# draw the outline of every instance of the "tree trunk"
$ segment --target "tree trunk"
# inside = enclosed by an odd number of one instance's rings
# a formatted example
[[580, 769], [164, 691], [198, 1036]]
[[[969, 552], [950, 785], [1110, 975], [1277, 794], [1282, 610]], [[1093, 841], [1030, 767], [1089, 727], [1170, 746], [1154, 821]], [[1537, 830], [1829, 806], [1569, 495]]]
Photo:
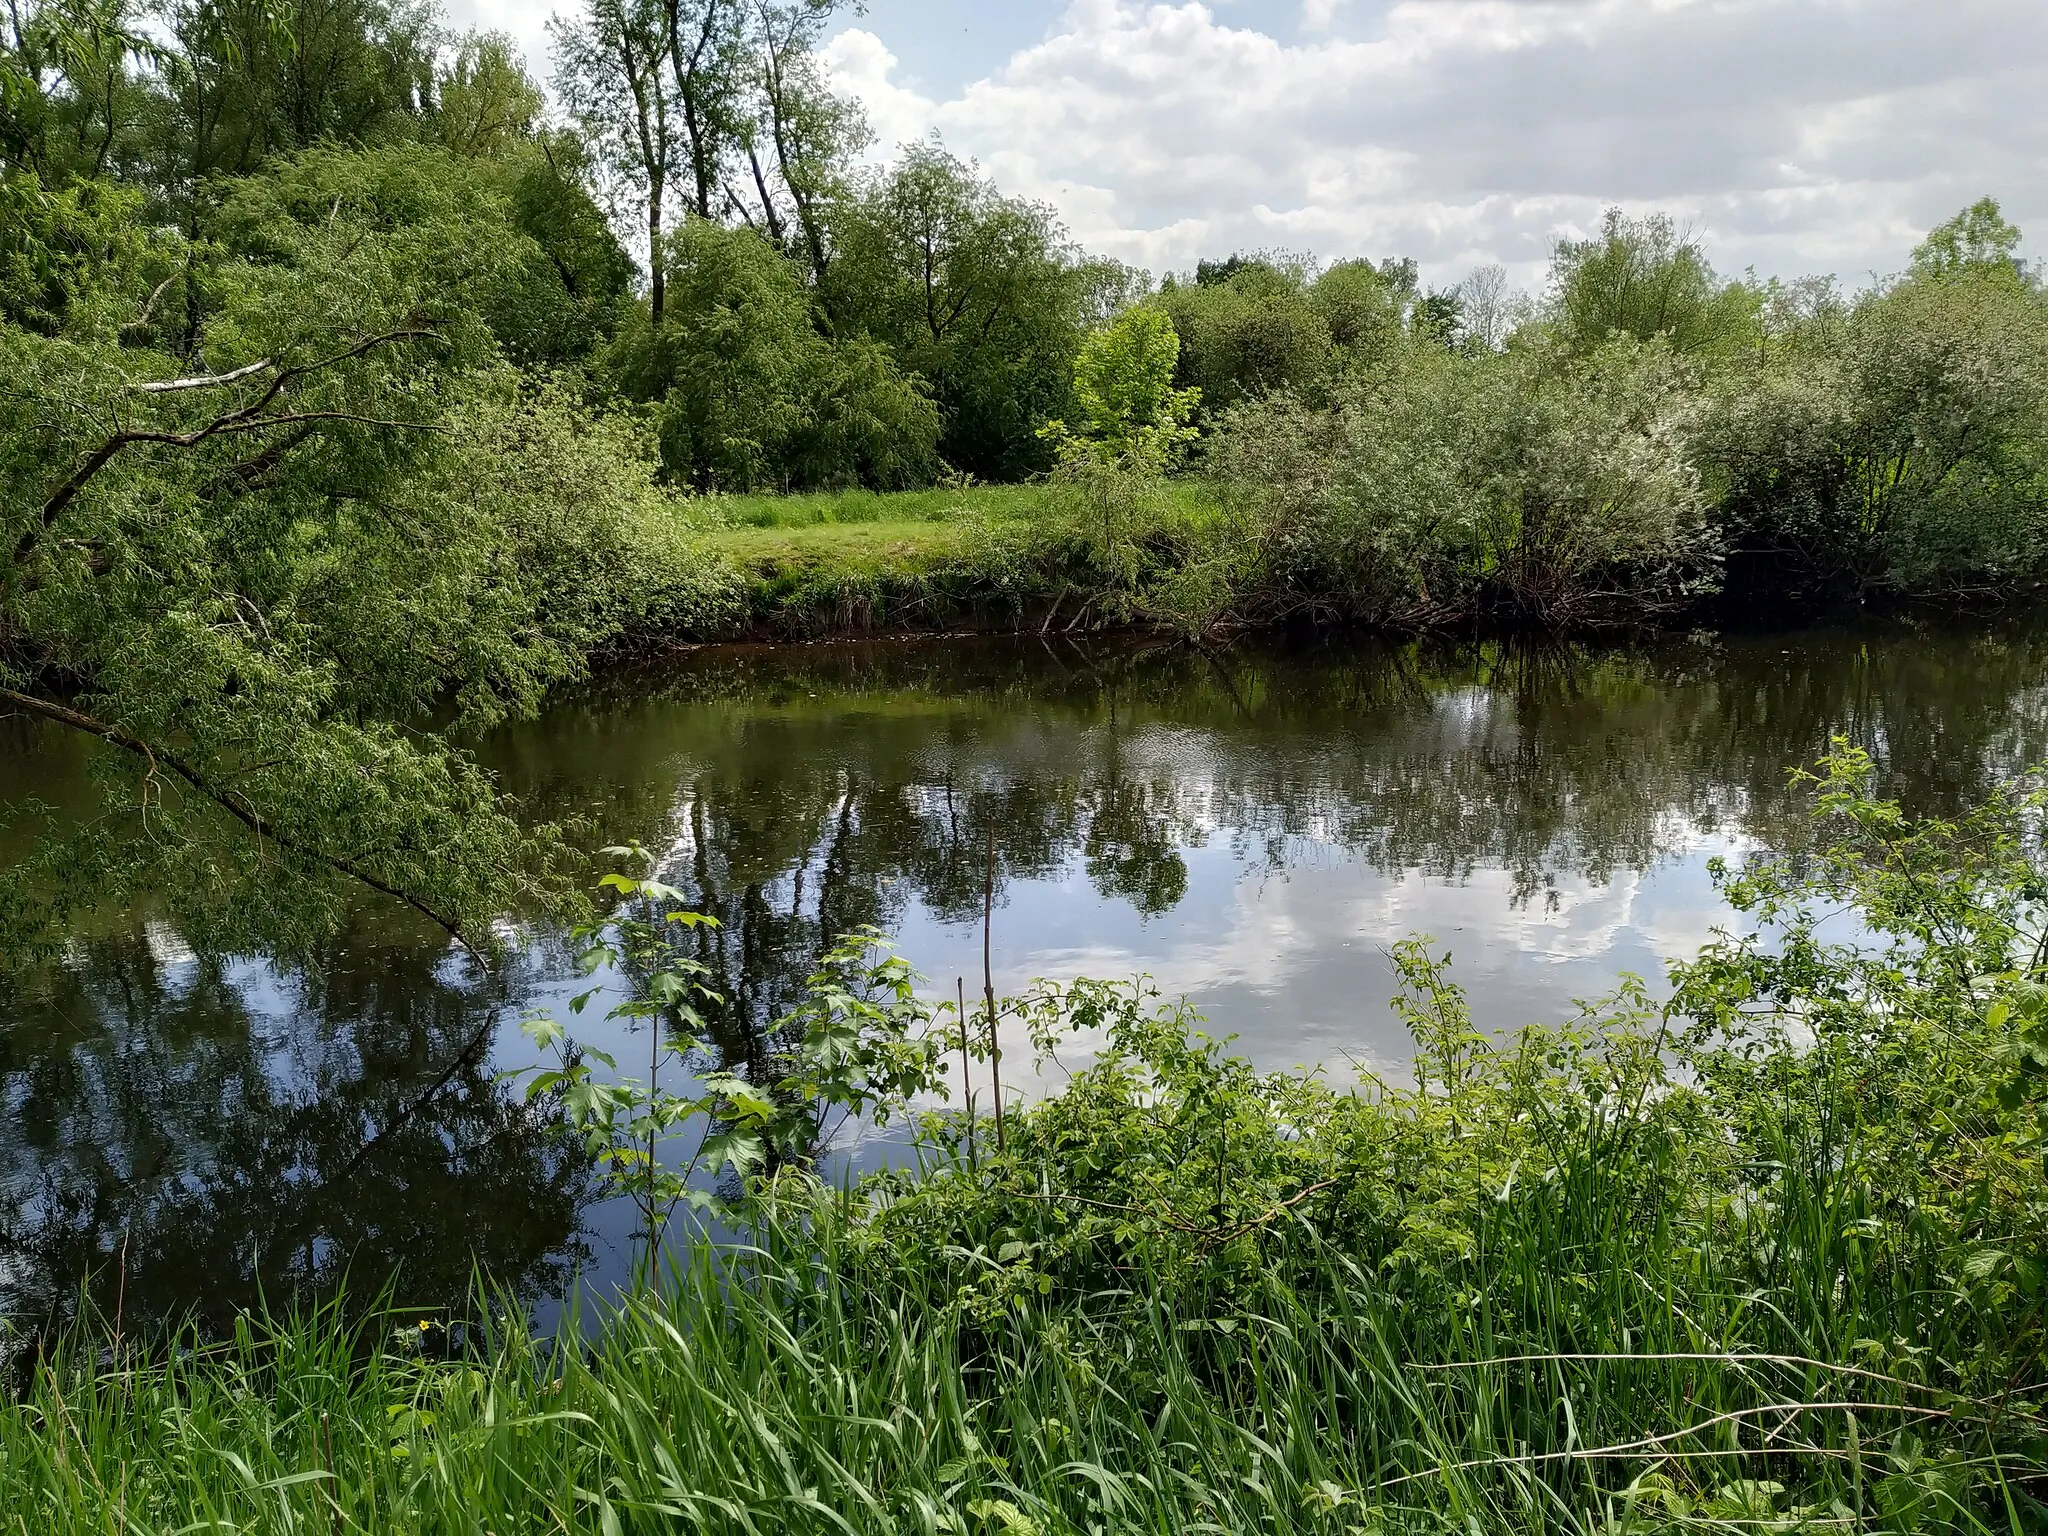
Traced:
[[650, 308], [652, 325], [658, 330], [662, 324], [665, 300], [665, 275], [662, 245], [663, 185], [658, 178], [651, 184], [648, 206], [648, 242], [650, 277]]

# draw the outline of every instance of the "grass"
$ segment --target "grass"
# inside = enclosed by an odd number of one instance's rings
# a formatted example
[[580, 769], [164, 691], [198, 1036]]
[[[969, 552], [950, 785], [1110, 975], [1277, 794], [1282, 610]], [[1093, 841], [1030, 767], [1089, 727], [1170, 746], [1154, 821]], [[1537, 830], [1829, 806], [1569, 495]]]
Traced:
[[1133, 601], [1129, 548], [1150, 538], [1159, 550], [1143, 558], [1148, 570], [1200, 535], [1218, 516], [1216, 493], [1205, 482], [1189, 477], [1146, 488], [1142, 518], [1119, 534], [1124, 550], [1111, 553], [1080, 500], [1065, 487], [1042, 483], [893, 493], [851, 492], [711, 498], [698, 506], [712, 515], [703, 547], [733, 568], [742, 597], [737, 627], [744, 633], [787, 639], [879, 630], [904, 631], [1037, 625], [1056, 613], [1064, 624], [1127, 623], [1144, 605]]
[[[123, 1531], [289, 1533], [653, 1532], [1080, 1532], [1629, 1531], [1850, 1525], [1890, 1504], [1926, 1506], [1925, 1529], [2003, 1529], [1966, 1494], [1973, 1476], [1997, 1498], [1996, 1459], [1899, 1450], [1906, 1429], [1926, 1448], [1963, 1441], [1964, 1408], [1907, 1380], [1800, 1359], [1690, 1349], [1684, 1361], [1650, 1356], [1668, 1337], [1623, 1340], [1599, 1363], [1556, 1356], [1551, 1337], [1489, 1338], [1481, 1316], [1451, 1330], [1478, 1360], [1540, 1352], [1543, 1358], [1482, 1365], [1412, 1354], [1412, 1321], [1374, 1277], [1335, 1252], [1325, 1255], [1314, 1294], [1247, 1295], [1238, 1328], [1222, 1333], [1145, 1295], [1095, 1329], [1068, 1308], [1027, 1304], [982, 1321], [916, 1294], [855, 1290], [836, 1278], [827, 1217], [822, 1254], [754, 1257], [737, 1285], [700, 1249], [661, 1292], [633, 1297], [580, 1347], [554, 1348], [514, 1323], [480, 1326], [456, 1340], [388, 1316], [351, 1328], [331, 1311], [274, 1324], [253, 1320], [230, 1343], [161, 1360], [60, 1352], [42, 1362], [23, 1403], [0, 1412], [1, 1528], [42, 1536]], [[1568, 1278], [1521, 1274], [1519, 1283], [1553, 1288], [1563, 1331]], [[1628, 1288], [1626, 1267], [1602, 1289]]]
[[881, 524], [896, 525], [938, 522], [964, 517], [1025, 518], [1044, 515], [1053, 492], [1042, 483], [978, 485], [957, 489], [934, 489], [900, 492], [848, 491], [711, 497], [697, 505], [715, 512], [734, 528], [815, 528], [820, 526]]

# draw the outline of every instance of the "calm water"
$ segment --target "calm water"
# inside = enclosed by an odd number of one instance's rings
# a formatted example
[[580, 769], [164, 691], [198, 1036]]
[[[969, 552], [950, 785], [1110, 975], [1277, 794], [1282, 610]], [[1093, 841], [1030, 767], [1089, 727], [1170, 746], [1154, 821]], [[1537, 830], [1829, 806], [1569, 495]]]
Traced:
[[[1652, 978], [1722, 921], [1704, 865], [1712, 855], [1798, 845], [1805, 814], [1785, 775], [1843, 733], [1879, 756], [1887, 791], [1935, 811], [2048, 754], [2048, 625], [2032, 619], [1956, 632], [1879, 627], [1546, 650], [1491, 645], [1251, 647], [1211, 657], [1185, 648], [956, 641], [697, 653], [594, 685], [483, 752], [536, 816], [586, 818], [592, 842], [634, 839], [662, 852], [667, 877], [726, 924], [707, 948], [732, 1002], [718, 1033], [726, 1057], [746, 1063], [830, 936], [865, 923], [889, 928], [938, 991], [978, 972], [981, 887], [988, 829], [998, 845], [997, 980], [1148, 972], [1261, 1063], [1402, 1072], [1406, 1044], [1388, 1008], [1391, 942], [1427, 930], [1452, 951], [1481, 1021], [1498, 1028], [1556, 1016], [1629, 970]], [[491, 977], [382, 908], [365, 907], [310, 970], [195, 952], [185, 935], [144, 913], [81, 923], [67, 962], [0, 997], [0, 1312], [39, 1317], [66, 1307], [86, 1275], [132, 1319], [229, 1308], [342, 1274], [431, 1305], [459, 1301], [476, 1265], [543, 1306], [581, 1275], [603, 1284], [628, 1262], [624, 1213], [590, 1201], [589, 1166], [525, 1112], [493, 1074], [530, 1058], [517, 1018], [571, 992], [559, 946], [544, 935]], [[0, 801], [76, 799], [90, 755], [76, 742], [0, 721]], [[490, 1048], [430, 1091], [474, 1040]], [[587, 1024], [592, 1043], [640, 1048]]]

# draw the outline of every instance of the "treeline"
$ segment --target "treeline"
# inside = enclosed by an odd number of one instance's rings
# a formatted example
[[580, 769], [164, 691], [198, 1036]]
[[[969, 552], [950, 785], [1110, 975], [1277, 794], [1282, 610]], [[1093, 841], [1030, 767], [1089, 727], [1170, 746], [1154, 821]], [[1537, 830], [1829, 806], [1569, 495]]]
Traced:
[[[2041, 573], [2048, 484], [2048, 309], [1994, 203], [1937, 229], [1901, 276], [1866, 290], [1725, 280], [1666, 221], [1611, 218], [1596, 239], [1562, 245], [1546, 292], [1518, 298], [1497, 271], [1427, 292], [1412, 263], [1230, 257], [1161, 283], [1077, 249], [1049, 208], [1010, 197], [934, 143], [873, 165], [866, 123], [820, 73], [830, 0], [594, 0], [556, 27], [555, 114], [504, 38], [453, 34], [438, 11], [402, 0], [30, 0], [0, 20], [0, 705], [92, 734], [133, 760], [109, 801], [147, 814], [146, 849], [117, 848], [96, 828], [46, 839], [0, 882], [0, 935], [41, 953], [58, 914], [182, 872], [194, 919], [228, 936], [318, 931], [336, 870], [398, 894], [465, 937], [511, 898], [561, 890], [557, 839], [523, 830], [451, 739], [522, 711], [622, 639], [797, 627], [867, 615], [1060, 623], [1164, 622], [1196, 633], [1304, 614], [1409, 626], [1495, 614], [1559, 625], [1686, 604], [1717, 591], [2003, 589]], [[1043, 480], [1026, 516], [965, 516], [920, 554], [850, 569], [764, 573], [701, 536], [721, 518], [707, 492]]]
[[76, 283], [106, 266], [116, 243], [179, 241], [165, 288], [124, 341], [194, 356], [219, 305], [208, 269], [235, 254], [241, 184], [324, 181], [333, 218], [430, 237], [460, 222], [465, 237], [505, 248], [498, 280], [473, 298], [502, 356], [526, 368], [576, 368], [594, 399], [642, 410], [653, 421], [665, 480], [694, 491], [924, 485], [947, 473], [1017, 480], [1049, 465], [1036, 428], [1066, 405], [1078, 339], [1135, 291], [1140, 275], [1078, 251], [1047, 207], [1007, 197], [937, 145], [910, 146], [885, 173], [861, 168], [871, 137], [858, 109], [826, 88], [814, 51], [833, 4], [601, 0], [554, 26], [559, 123], [504, 37], [454, 37], [431, 8], [382, 0], [295, 3], [48, 0], [5, 18], [0, 144], [8, 208], [6, 320], [47, 336], [66, 328]]
[[1261, 262], [1159, 296], [1182, 338], [1181, 374], [1213, 407], [1208, 466], [1236, 495], [1239, 546], [1259, 551], [1239, 585], [1266, 604], [1410, 621], [1492, 607], [1548, 622], [1683, 603], [1705, 594], [1922, 592], [2001, 588], [2042, 574], [2048, 527], [2048, 298], [2015, 254], [2020, 235], [1986, 199], [1932, 232], [1901, 275], [1849, 296], [1830, 279], [1726, 281], [1667, 219], [1610, 215], [1596, 238], [1560, 244], [1541, 300], [1508, 294], [1497, 269], [1429, 296], [1385, 282], [1386, 312], [1333, 297], [1365, 288], [1362, 264], [1311, 274]]
[[1079, 250], [1049, 207], [1010, 197], [934, 143], [906, 146], [882, 169], [859, 106], [832, 93], [816, 53], [836, 0], [592, 0], [553, 24], [555, 114], [504, 37], [454, 34], [430, 6], [376, 0], [45, 0], [0, 22], [0, 154], [8, 213], [0, 310], [11, 325], [54, 337], [69, 326], [79, 284], [108, 289], [119, 250], [155, 252], [100, 302], [131, 304], [121, 348], [202, 356], [235, 259], [249, 260], [246, 182], [333, 224], [497, 247], [491, 279], [464, 292], [500, 357], [523, 370], [570, 370], [585, 402], [645, 421], [664, 486], [704, 493], [1030, 479], [1059, 463], [1047, 424], [1087, 415], [1074, 375], [1087, 338], [1136, 304], [1168, 316], [1198, 445], [1185, 462], [1238, 486], [1275, 487], [1256, 541], [1278, 555], [1259, 588], [1365, 618], [1418, 617], [1504, 584], [1516, 609], [1562, 618], [1597, 593], [1639, 603], [1747, 581], [1871, 589], [2000, 584], [2035, 574], [2048, 426], [2042, 290], [2015, 258], [2018, 234], [1986, 200], [1935, 232], [1903, 274], [1850, 296], [1829, 280], [1725, 280], [1667, 219], [1611, 216], [1595, 238], [1560, 243], [1543, 293], [1515, 293], [1498, 267], [1426, 291], [1414, 262], [1231, 256], [1162, 281]]

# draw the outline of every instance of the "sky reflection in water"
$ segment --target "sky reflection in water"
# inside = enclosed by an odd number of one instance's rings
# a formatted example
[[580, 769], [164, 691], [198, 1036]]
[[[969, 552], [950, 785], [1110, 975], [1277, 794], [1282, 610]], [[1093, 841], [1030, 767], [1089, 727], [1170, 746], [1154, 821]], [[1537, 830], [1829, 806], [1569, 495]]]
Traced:
[[[1440, 940], [1487, 1027], [1557, 1019], [1629, 970], [1660, 982], [1664, 958], [1691, 952], [1721, 919], [1706, 859], [1801, 843], [1805, 808], [1785, 777], [1842, 733], [1879, 754], [1887, 789], [1921, 810], [1949, 810], [2048, 750], [2048, 627], [2031, 620], [1961, 631], [1879, 627], [1545, 651], [1489, 644], [1256, 646], [1212, 658], [1189, 648], [948, 641], [698, 653], [601, 681], [481, 750], [536, 816], [588, 815], [601, 836], [665, 850], [665, 875], [726, 925], [700, 942], [732, 1004], [714, 1023], [726, 1062], [760, 1065], [763, 1039], [832, 935], [865, 923], [887, 928], [939, 991], [979, 986], [981, 889], [989, 830], [997, 846], [996, 982], [1146, 972], [1266, 1067], [1313, 1063], [1400, 1075], [1407, 1045], [1391, 1010], [1390, 944], [1419, 930]], [[64, 1311], [89, 1268], [108, 1291], [126, 1238], [125, 1303], [134, 1317], [224, 1316], [263, 1290], [386, 1279], [423, 1304], [458, 1304], [476, 1261], [531, 1303], [559, 1294], [578, 1269], [607, 1282], [625, 1266], [625, 1212], [588, 1206], [589, 1169], [493, 1077], [531, 1057], [516, 1020], [573, 992], [560, 945], [546, 937], [493, 979], [384, 910], [363, 908], [314, 973], [227, 955], [153, 914], [110, 915], [80, 929], [69, 961], [0, 1000], [0, 1309], [31, 1317]], [[74, 743], [0, 724], [0, 800], [74, 795], [85, 757]], [[636, 1062], [646, 1046], [600, 1024], [593, 1004], [577, 1033]], [[479, 1035], [496, 1043], [420, 1106], [421, 1097]], [[1007, 1042], [1008, 1081], [1029, 1084], [1022, 1038]]]

